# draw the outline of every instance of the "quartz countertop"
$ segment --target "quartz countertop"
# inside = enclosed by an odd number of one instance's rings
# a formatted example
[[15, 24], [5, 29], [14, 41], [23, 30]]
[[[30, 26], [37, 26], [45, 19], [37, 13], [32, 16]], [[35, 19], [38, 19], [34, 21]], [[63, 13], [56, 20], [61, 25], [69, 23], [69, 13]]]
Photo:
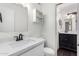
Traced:
[[24, 52], [25, 51], [29, 50], [38, 45], [42, 43], [44, 43], [44, 39], [40, 38], [28, 37], [30, 38], [23, 38], [26, 40], [16, 41], [11, 41], [5, 42], [0, 44], [0, 56], [15, 56], [20, 54]]

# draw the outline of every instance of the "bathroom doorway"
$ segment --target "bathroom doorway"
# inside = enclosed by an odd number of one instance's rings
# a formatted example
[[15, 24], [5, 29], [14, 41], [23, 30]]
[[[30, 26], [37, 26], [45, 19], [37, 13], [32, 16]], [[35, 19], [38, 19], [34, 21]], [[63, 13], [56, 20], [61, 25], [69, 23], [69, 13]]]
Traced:
[[58, 41], [58, 46], [57, 55], [60, 56], [77, 56], [77, 3], [60, 3], [62, 4], [58, 4], [57, 7], [57, 27]]

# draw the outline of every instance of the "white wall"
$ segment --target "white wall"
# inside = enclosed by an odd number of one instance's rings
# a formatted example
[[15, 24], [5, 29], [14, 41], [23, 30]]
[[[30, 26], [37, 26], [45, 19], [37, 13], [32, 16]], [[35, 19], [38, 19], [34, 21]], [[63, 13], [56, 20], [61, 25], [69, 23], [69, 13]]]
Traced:
[[47, 46], [55, 50], [56, 53], [57, 51], [57, 47], [56, 43], [57, 45], [56, 32], [56, 12], [55, 14], [56, 10], [56, 4], [52, 3], [42, 3], [42, 12], [44, 13], [45, 17], [44, 21], [45, 21], [43, 26], [42, 37], [45, 38], [47, 42], [46, 41], [46, 46]]
[[31, 3], [30, 5], [29, 3], [28, 10], [28, 32], [30, 36], [39, 37], [41, 36], [42, 26], [42, 24], [40, 23], [34, 23], [33, 20], [33, 9], [35, 8], [39, 10], [40, 12], [41, 10], [41, 5], [40, 5], [36, 3]]
[[[78, 14], [77, 15], [77, 34], [78, 34], [77, 38], [77, 42], [79, 45], [79, 3], [77, 6], [78, 9], [77, 10]], [[78, 50], [79, 50], [79, 49], [78, 48]]]

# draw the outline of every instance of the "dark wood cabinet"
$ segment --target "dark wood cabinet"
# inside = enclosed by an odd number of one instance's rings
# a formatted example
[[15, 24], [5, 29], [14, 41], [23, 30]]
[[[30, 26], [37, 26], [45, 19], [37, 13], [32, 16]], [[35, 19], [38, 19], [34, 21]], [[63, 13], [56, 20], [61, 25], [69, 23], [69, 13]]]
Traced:
[[68, 49], [73, 51], [77, 51], [77, 34], [69, 34], [59, 33], [59, 48], [63, 48]]

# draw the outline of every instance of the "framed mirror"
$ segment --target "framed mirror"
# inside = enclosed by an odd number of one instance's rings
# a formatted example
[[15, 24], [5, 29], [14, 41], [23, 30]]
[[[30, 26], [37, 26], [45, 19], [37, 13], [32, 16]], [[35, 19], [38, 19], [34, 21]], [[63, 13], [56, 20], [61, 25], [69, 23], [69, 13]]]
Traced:
[[21, 4], [11, 3], [3, 3], [1, 4], [0, 5], [0, 32], [27, 32], [27, 28], [28, 22], [27, 23], [28, 19], [28, 14], [27, 7], [25, 7]]
[[76, 13], [77, 14], [76, 12], [71, 12], [73, 13], [69, 13], [68, 12], [67, 17], [65, 20], [65, 32], [76, 32], [77, 26], [77, 22], [76, 15], [77, 17]]

